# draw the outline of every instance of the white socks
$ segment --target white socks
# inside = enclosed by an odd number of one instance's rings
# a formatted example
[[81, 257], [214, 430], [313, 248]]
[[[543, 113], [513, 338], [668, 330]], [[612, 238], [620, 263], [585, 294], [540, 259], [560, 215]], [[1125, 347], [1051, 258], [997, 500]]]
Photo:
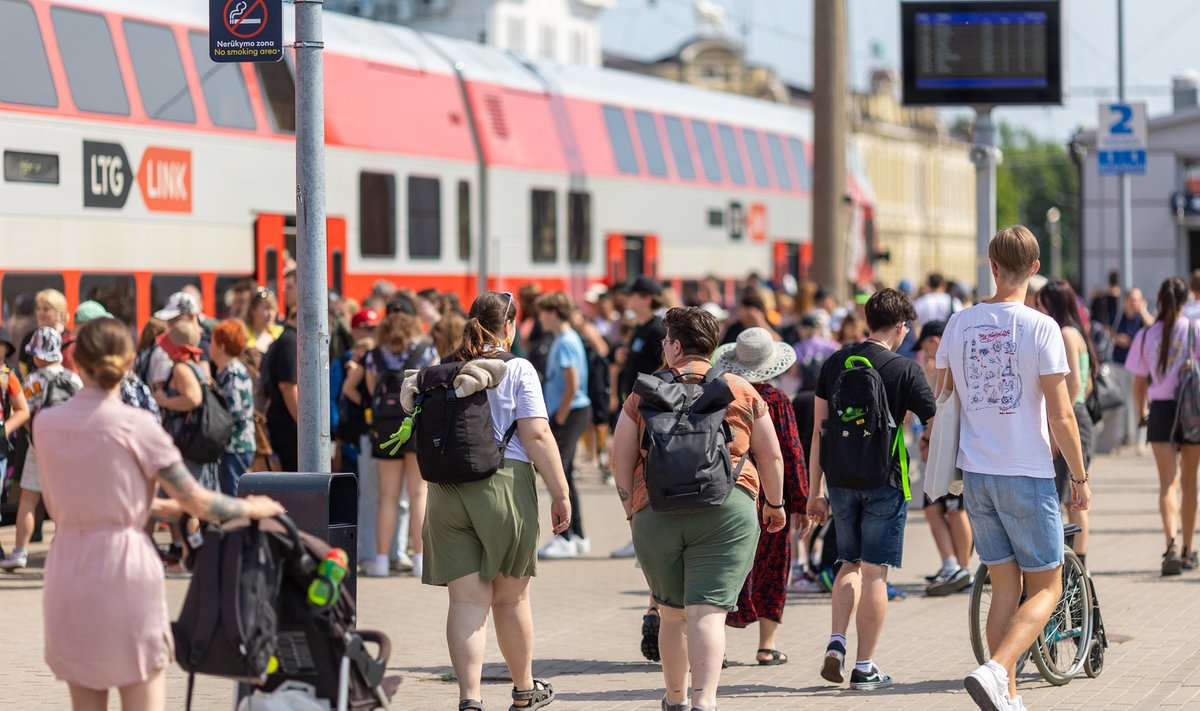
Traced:
[[943, 560], [942, 573], [946, 574], [950, 574], [958, 570], [959, 566], [959, 562], [956, 556], [951, 556]]

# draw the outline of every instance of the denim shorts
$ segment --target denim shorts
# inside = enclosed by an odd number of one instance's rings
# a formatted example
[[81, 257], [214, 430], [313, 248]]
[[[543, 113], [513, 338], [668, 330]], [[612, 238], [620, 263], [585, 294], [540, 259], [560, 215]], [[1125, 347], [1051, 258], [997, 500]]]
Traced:
[[839, 562], [857, 563], [861, 562], [895, 568], [901, 568], [907, 507], [903, 492], [891, 486], [862, 490], [830, 486], [828, 495], [835, 527]]
[[1054, 479], [1009, 475], [993, 475], [964, 472], [964, 498], [980, 561], [988, 565], [998, 565], [1015, 560], [1023, 572], [1041, 572], [1053, 570], [1062, 565], [1064, 544], [1059, 498]]

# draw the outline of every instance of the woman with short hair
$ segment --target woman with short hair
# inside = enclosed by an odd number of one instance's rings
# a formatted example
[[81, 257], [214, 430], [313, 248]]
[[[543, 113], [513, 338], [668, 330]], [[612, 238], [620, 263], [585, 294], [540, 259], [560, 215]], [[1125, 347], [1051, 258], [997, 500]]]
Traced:
[[236, 319], [228, 319], [219, 323], [213, 330], [210, 352], [211, 359], [216, 371], [215, 380], [225, 398], [227, 406], [234, 420], [233, 434], [218, 465], [220, 491], [226, 495], [237, 496], [239, 479], [254, 462], [256, 450], [254, 415], [254, 386], [250, 373], [240, 357], [248, 346], [248, 339], [243, 323]]

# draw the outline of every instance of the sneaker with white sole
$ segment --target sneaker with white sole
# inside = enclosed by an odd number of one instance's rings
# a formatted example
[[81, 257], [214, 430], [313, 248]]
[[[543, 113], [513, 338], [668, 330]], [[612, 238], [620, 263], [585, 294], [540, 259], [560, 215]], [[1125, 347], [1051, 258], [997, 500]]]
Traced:
[[578, 555], [588, 555], [591, 551], [591, 544], [590, 539], [577, 537], [572, 539], [576, 547], [576, 551]]
[[368, 560], [364, 564], [364, 576], [369, 577], [385, 578], [390, 576], [390, 568], [388, 560], [385, 558], [381, 560], [377, 559]]
[[934, 597], [947, 596], [971, 586], [972, 580], [971, 572], [964, 567], [960, 567], [950, 573], [941, 573], [926, 587], [926, 595]]
[[553, 560], [574, 558], [578, 555], [578, 551], [575, 541], [561, 536], [555, 536], [538, 551], [538, 558], [545, 560]]
[[13, 552], [0, 560], [0, 570], [9, 571], [26, 568], [28, 564], [28, 556], [26, 552]]
[[1010, 711], [1029, 711], [1028, 707], [1024, 703], [1022, 697], [1018, 696], [1011, 700]]
[[627, 545], [614, 550], [610, 553], [610, 557], [616, 559], [625, 559], [634, 558], [636, 555], [635, 547], [631, 540]]
[[412, 577], [421, 578], [423, 575], [423, 556], [414, 556], [410, 574]]
[[992, 660], [969, 674], [964, 681], [964, 686], [972, 699], [982, 711], [1013, 711], [1012, 700], [1008, 694], [1007, 672]]
[[885, 674], [876, 666], [872, 665], [870, 673], [865, 673], [856, 668], [851, 671], [849, 688], [854, 690], [868, 691], [893, 686], [893, 681], [891, 677]]
[[821, 677], [830, 683], [840, 684], [844, 682], [845, 646], [839, 642], [833, 641], [827, 647], [821, 671]]
[[400, 552], [395, 560], [391, 560], [389, 564], [391, 572], [398, 573], [406, 573], [413, 570], [413, 560], [404, 552]]

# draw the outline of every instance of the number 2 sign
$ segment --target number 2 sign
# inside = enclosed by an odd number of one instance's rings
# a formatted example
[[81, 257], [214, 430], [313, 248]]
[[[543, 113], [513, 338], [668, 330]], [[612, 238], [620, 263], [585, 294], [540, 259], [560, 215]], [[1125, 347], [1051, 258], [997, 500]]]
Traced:
[[1148, 135], [1145, 102], [1103, 104], [1099, 105], [1099, 114], [1097, 140], [1097, 152], [1100, 175], [1129, 174], [1143, 175], [1146, 170]]

